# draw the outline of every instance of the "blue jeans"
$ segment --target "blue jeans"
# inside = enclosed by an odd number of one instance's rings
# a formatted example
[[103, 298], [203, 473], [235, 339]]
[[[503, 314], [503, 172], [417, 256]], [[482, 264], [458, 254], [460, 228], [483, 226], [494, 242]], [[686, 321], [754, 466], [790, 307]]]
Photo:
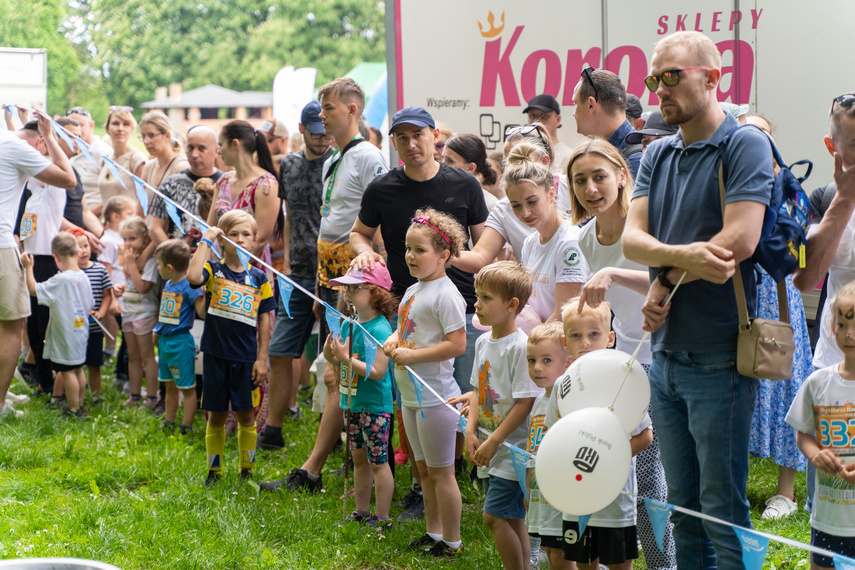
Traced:
[[465, 353], [455, 359], [454, 366], [453, 376], [461, 391], [464, 394], [473, 390], [471, 382], [471, 375], [475, 357], [475, 345], [477, 338], [481, 336], [485, 332], [475, 328], [471, 325], [472, 313], [466, 313], [466, 348]]
[[[758, 381], [739, 375], [735, 369], [736, 352], [660, 352], [654, 353], [650, 371], [651, 397], [662, 461], [667, 481], [669, 503], [703, 513], [751, 529], [747, 491], [749, 438]], [[717, 568], [730, 569], [743, 568], [741, 545], [733, 530], [729, 527], [672, 511], [673, 531], [678, 569]]]

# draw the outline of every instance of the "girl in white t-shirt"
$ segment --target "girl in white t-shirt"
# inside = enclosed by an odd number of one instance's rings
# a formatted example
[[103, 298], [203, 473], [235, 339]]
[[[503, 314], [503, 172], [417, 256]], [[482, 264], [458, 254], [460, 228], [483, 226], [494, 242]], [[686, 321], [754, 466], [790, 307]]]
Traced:
[[571, 298], [577, 296], [582, 285], [590, 275], [587, 264], [578, 245], [580, 229], [564, 218], [556, 207], [556, 194], [553, 176], [547, 167], [537, 160], [537, 147], [525, 142], [515, 146], [510, 152], [504, 180], [508, 199], [516, 217], [535, 232], [526, 238], [519, 256], [520, 262], [531, 271], [533, 284], [529, 304], [542, 322], [560, 320], [562, 306]]
[[[122, 223], [135, 212], [135, 204], [129, 197], [122, 195], [112, 196], [103, 206], [105, 232], [100, 238], [104, 248], [98, 256], [98, 261], [104, 265], [114, 286], [126, 283], [120, 253], [125, 241], [119, 232]], [[119, 326], [115, 317], [121, 314], [118, 297], [115, 293], [112, 297], [112, 304], [104, 320], [105, 327], [112, 336], [114, 340], [106, 338], [104, 350], [106, 355], [113, 357], [117, 355], [116, 342], [118, 335]]]
[[[420, 280], [406, 290], [398, 310], [398, 327], [384, 344], [384, 351], [395, 363], [394, 375], [400, 392], [403, 419], [410, 447], [420, 474], [425, 508], [426, 534], [410, 543], [410, 549], [419, 550], [430, 548], [430, 553], [438, 557], [453, 557], [461, 549], [460, 530], [462, 503], [454, 472], [455, 441], [459, 415], [443, 403], [449, 398], [460, 395], [460, 390], [453, 377], [453, 361], [466, 349], [465, 301], [445, 272], [450, 258], [459, 255], [467, 238], [463, 228], [450, 216], [429, 208], [417, 211], [407, 234], [405, 259], [411, 274]], [[419, 380], [411, 377], [404, 366], [409, 366], [430, 388], [424, 387]]]
[[146, 263], [141, 272], [136, 265], [136, 258], [151, 241], [144, 219], [139, 216], [130, 216], [121, 225], [121, 234], [125, 241], [122, 256], [124, 275], [124, 285], [115, 285], [114, 290], [120, 298], [123, 337], [128, 349], [128, 372], [130, 384], [130, 396], [124, 405], [140, 403], [142, 378], [145, 372], [147, 388], [146, 405], [152, 409], [156, 405], [158, 389], [158, 368], [155, 358], [152, 331], [157, 322], [159, 306], [157, 296], [158, 269], [156, 260], [152, 256]]

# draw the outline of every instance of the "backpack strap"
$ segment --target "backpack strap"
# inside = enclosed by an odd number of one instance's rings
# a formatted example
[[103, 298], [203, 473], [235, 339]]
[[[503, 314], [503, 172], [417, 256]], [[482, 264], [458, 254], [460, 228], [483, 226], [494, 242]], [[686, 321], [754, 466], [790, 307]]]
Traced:
[[637, 143], [635, 144], [630, 144], [621, 149], [620, 152], [624, 159], [628, 161], [629, 157], [635, 154], [643, 152], [643, 143]]

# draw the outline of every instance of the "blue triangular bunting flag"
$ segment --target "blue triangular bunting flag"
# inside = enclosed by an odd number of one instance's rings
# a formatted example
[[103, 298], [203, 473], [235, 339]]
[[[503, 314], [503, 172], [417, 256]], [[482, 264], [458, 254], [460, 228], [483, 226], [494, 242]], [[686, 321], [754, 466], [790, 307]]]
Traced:
[[183, 226], [183, 222], [176, 206], [172, 201], [164, 197], [163, 199], [167, 213], [172, 221], [182, 234], [187, 234]]
[[[216, 243], [214, 243], [211, 249], [216, 258], [221, 260], [222, 256], [219, 252], [217, 248]], [[199, 222], [200, 227], [203, 234], [211, 227], [200, 220]]]
[[241, 247], [237, 246], [236, 248], [236, 252], [242, 266], [245, 268], [250, 285], [255, 286], [251, 276], [251, 256], [246, 250]]
[[423, 393], [423, 388], [421, 382], [412, 371], [408, 367], [407, 371], [411, 380], [413, 383], [416, 394], [421, 415], [423, 419], [426, 419], [424, 413], [422, 409]]
[[523, 450], [515, 446], [509, 444], [511, 458], [516, 476], [527, 501], [529, 498], [527, 487], [527, 466], [530, 454]]
[[289, 319], [292, 318], [290, 311], [290, 299], [294, 286], [283, 276], [279, 274], [277, 281], [278, 281], [280, 296], [284, 307]]
[[855, 559], [849, 558], [839, 554], [834, 554], [833, 559], [834, 567], [838, 570], [855, 570]]
[[136, 195], [141, 205], [143, 212], [147, 214], [148, 210], [148, 196], [143, 181], [135, 176], [132, 176], [133, 181], [135, 189]]
[[737, 527], [733, 527], [742, 546], [743, 556], [743, 564], [747, 570], [761, 570], [764, 563], [769, 541], [768, 539], [760, 535], [749, 530], [744, 529]]
[[49, 120], [52, 126], [57, 135], [69, 145], [71, 151], [75, 150], [75, 146], [72, 137], [67, 134], [64, 128], [53, 120]]
[[117, 178], [123, 188], [128, 189], [124, 181], [121, 177], [118, 168], [111, 158], [104, 156], [103, 160], [113, 176]]
[[660, 551], [664, 552], [663, 539], [670, 514], [673, 507], [672, 505], [648, 498], [644, 498], [646, 510], [653, 530], [657, 545]]
[[369, 376], [373, 367], [376, 357], [378, 346], [370, 335], [365, 331], [363, 331], [362, 338], [363, 338], [364, 356], [364, 360], [366, 367], [366, 378]]
[[466, 433], [467, 420], [463, 415], [459, 415], [459, 422], [461, 430], [465, 435], [465, 431]]
[[97, 166], [99, 163], [94, 157], [91, 153], [89, 148], [87, 144], [83, 141], [77, 137], [74, 137], [74, 139], [81, 150], [90, 162]]
[[587, 515], [582, 515], [578, 517], [579, 531], [579, 540], [584, 533], [589, 521], [591, 514]]
[[326, 303], [324, 303], [325, 307], [325, 316], [327, 324], [333, 338], [341, 338], [341, 332], [339, 319], [342, 315]]

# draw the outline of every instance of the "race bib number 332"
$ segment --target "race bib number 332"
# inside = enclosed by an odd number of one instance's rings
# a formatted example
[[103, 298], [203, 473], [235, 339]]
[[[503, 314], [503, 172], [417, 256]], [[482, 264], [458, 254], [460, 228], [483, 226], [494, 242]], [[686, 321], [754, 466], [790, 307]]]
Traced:
[[240, 284], [220, 278], [215, 278], [208, 314], [214, 315], [243, 323], [256, 327], [258, 310], [262, 295], [260, 290], [250, 286]]

